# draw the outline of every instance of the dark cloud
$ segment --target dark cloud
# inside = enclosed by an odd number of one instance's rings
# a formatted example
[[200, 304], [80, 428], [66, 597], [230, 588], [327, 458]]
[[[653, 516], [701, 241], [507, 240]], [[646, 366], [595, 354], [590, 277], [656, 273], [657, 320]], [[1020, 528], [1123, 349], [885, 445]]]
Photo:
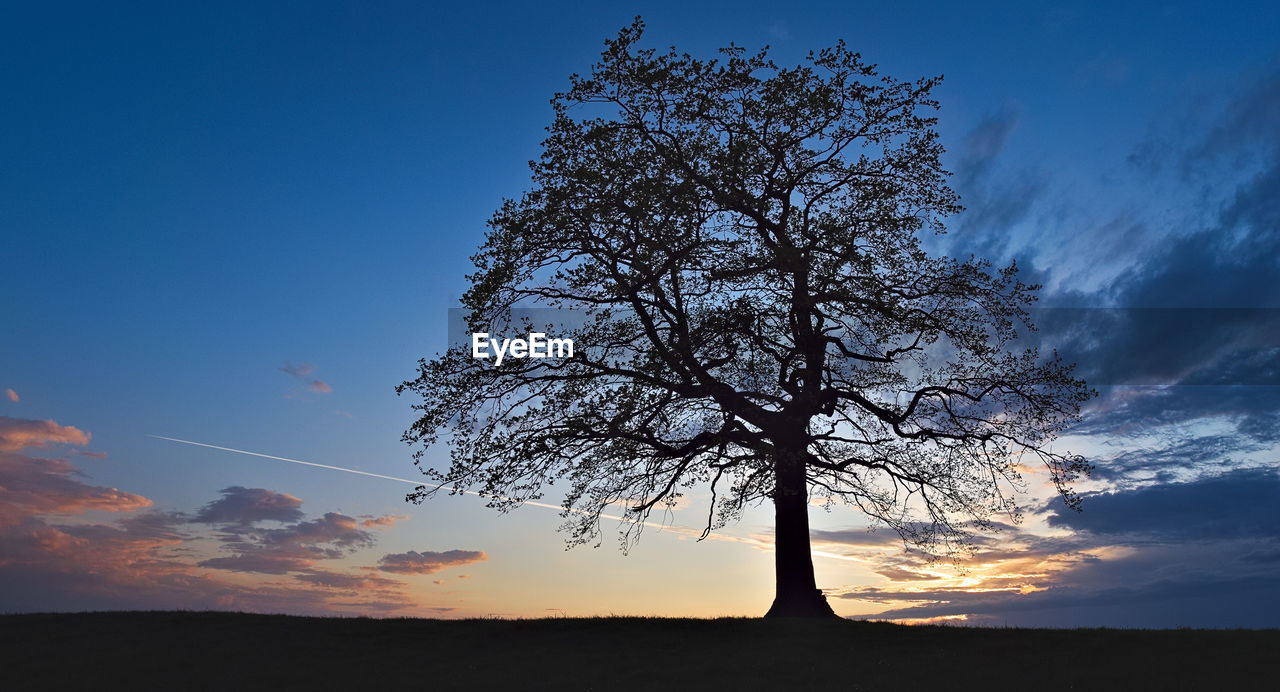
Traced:
[[1114, 304], [1138, 307], [1280, 307], [1280, 286], [1273, 280], [1280, 262], [1280, 126], [1280, 69], [1273, 68], [1233, 94], [1206, 133], [1189, 138], [1192, 144], [1182, 149], [1183, 169], [1210, 179], [1213, 196], [1205, 202], [1216, 205], [1209, 224], [1201, 224], [1198, 218], [1188, 219], [1185, 229], [1172, 235], [1161, 250], [1151, 254], [1115, 282], [1108, 290]]
[[1032, 320], [1040, 331], [1027, 340], [1047, 353], [1053, 348], [1065, 361], [1077, 364], [1075, 374], [1095, 386], [1118, 385], [1280, 385], [1280, 309], [1268, 308], [1039, 308], [1031, 311]]
[[122, 518], [115, 524], [134, 536], [171, 541], [182, 541], [193, 536], [183, 528], [188, 521], [188, 517], [185, 513], [173, 511], [151, 511], [133, 514]]
[[234, 555], [211, 558], [198, 562], [196, 566], [231, 571], [281, 575], [309, 569], [315, 561], [302, 556], [285, 554], [275, 554], [259, 548], [245, 548], [245, 551]]
[[1085, 494], [1083, 512], [1073, 512], [1061, 507], [1060, 499], [1053, 502], [1054, 513], [1049, 517], [1049, 524], [1099, 534], [1162, 541], [1251, 538], [1280, 540], [1280, 475], [1273, 468], [1250, 468], [1185, 482], [1155, 484], [1133, 490]]
[[319, 519], [303, 522], [277, 529], [259, 529], [252, 534], [264, 545], [279, 548], [292, 548], [324, 544], [343, 549], [353, 549], [372, 545], [375, 541], [373, 534], [360, 528], [360, 523], [354, 518], [335, 512], [328, 512]]
[[1246, 436], [1236, 440], [1235, 448], [1249, 439], [1261, 442], [1275, 441], [1274, 427], [1276, 415], [1280, 413], [1280, 386], [1225, 386], [1099, 387], [1101, 396], [1086, 408], [1084, 421], [1073, 430], [1078, 434], [1123, 436], [1149, 433], [1163, 426], [1175, 426], [1199, 420], [1220, 418], [1237, 421], [1237, 435]]
[[378, 569], [388, 572], [408, 574], [432, 574], [447, 568], [488, 560], [488, 556], [482, 551], [450, 550], [443, 552], [422, 551], [424, 552], [411, 551], [404, 553], [386, 555], [379, 560]]
[[813, 541], [836, 544], [853, 548], [904, 546], [904, 541], [898, 534], [890, 530], [851, 529], [841, 530], [829, 530], [813, 529], [810, 536]]
[[193, 517], [192, 521], [213, 524], [235, 524], [246, 526], [262, 521], [274, 521], [285, 522], [296, 521], [302, 518], [303, 514], [300, 509], [302, 501], [295, 497], [260, 488], [247, 488], [240, 486], [231, 486], [220, 490], [221, 498], [206, 505]]
[[[1192, 201], [1170, 213], [1169, 208], [1128, 208], [1113, 213], [1112, 220], [1083, 233], [1088, 242], [1077, 243], [1091, 259], [1073, 277], [1084, 284], [1106, 279], [1095, 293], [1059, 287], [1042, 302], [1072, 309], [1034, 311], [1042, 332], [1035, 341], [1044, 349], [1057, 348], [1067, 361], [1078, 363], [1077, 373], [1093, 385], [1140, 384], [1177, 385], [1280, 385], [1280, 283], [1273, 278], [1280, 273], [1280, 128], [1275, 126], [1280, 108], [1280, 70], [1274, 64], [1217, 93], [1199, 93], [1167, 111], [1174, 129], [1148, 138], [1134, 156], [1142, 161], [1144, 185], [1176, 161], [1183, 176], [1159, 178], [1163, 196]], [[1271, 434], [1274, 421], [1263, 404], [1245, 408], [1262, 415], [1245, 425], [1245, 433]], [[1071, 227], [1074, 219], [1055, 221], [1055, 227]], [[1077, 263], [1065, 255], [1056, 265]], [[1171, 403], [1172, 397], [1160, 397], [1152, 402]]]
[[338, 559], [375, 543], [374, 535], [360, 528], [357, 519], [331, 512], [316, 520], [299, 522], [281, 528], [269, 529], [238, 524], [223, 527], [226, 532], [221, 539], [225, 547], [235, 554], [208, 559], [199, 563], [201, 567], [270, 574], [282, 574], [312, 569], [316, 561]]
[[1132, 441], [1124, 445], [1119, 452], [1095, 458], [1091, 477], [1112, 484], [1118, 492], [1157, 483], [1174, 483], [1186, 480], [1187, 475], [1215, 475], [1232, 471], [1242, 464], [1237, 460], [1245, 440], [1237, 434], [1199, 434], [1185, 435], [1163, 443], [1147, 445]]

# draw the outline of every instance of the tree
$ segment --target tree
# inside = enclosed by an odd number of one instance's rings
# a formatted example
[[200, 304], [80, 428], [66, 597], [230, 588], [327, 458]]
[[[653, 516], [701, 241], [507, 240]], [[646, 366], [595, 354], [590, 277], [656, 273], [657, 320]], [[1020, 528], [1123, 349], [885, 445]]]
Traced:
[[[1019, 282], [1015, 265], [995, 271], [987, 260], [933, 257], [921, 248], [921, 231], [943, 232], [943, 218], [962, 210], [942, 168], [931, 94], [940, 77], [904, 83], [882, 75], [840, 42], [788, 70], [731, 44], [716, 61], [635, 47], [644, 27], [639, 18], [607, 46], [589, 78], [572, 75], [570, 89], [552, 98], [555, 117], [533, 171], [533, 188], [494, 213], [463, 302], [472, 332], [488, 332], [523, 306], [576, 311], [577, 324], [561, 327], [577, 346], [572, 358], [481, 360], [462, 344], [420, 365], [419, 376], [396, 389], [422, 394], [421, 416], [404, 435], [424, 473], [442, 487], [479, 490], [501, 511], [538, 497], [557, 481], [568, 482], [563, 505], [571, 545], [598, 540], [602, 513], [625, 507], [624, 551], [655, 507], [670, 506], [692, 487], [710, 488], [705, 536], [759, 501], [772, 501], [775, 510], [776, 595], [768, 616], [828, 616], [833, 613], [814, 581], [807, 508], [814, 500], [846, 502], [932, 555], [952, 554], [998, 513], [1018, 517], [1011, 493], [1023, 485], [1017, 470], [1025, 457], [1039, 460], [1070, 507], [1079, 503], [1068, 483], [1089, 468], [1082, 457], [1053, 451], [1048, 445], [1092, 394], [1057, 357], [1014, 348], [1038, 287]], [[428, 469], [421, 454], [444, 433], [451, 439], [449, 470]], [[423, 486], [408, 498], [419, 502], [439, 489]]]

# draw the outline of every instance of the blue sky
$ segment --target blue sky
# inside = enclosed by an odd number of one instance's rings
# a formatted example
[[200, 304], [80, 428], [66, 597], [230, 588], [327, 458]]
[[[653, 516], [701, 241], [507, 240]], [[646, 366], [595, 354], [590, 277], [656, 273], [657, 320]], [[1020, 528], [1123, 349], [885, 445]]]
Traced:
[[[1012, 259], [1044, 281], [1047, 306], [1265, 309], [1188, 330], [1193, 355], [1154, 388], [1106, 388], [1075, 440], [1097, 460], [1096, 510], [1063, 519], [1047, 508], [1002, 541], [1057, 566], [1018, 600], [926, 597], [891, 570], [927, 570], [889, 542], [839, 541], [862, 523], [852, 514], [814, 515], [835, 556], [819, 566], [820, 585], [842, 596], [840, 614], [992, 618], [1029, 624], [1280, 625], [1278, 555], [1275, 354], [1280, 212], [1280, 7], [1273, 5], [963, 3], [736, 3], [308, 4], [9, 4], [0, 10], [0, 258], [0, 391], [13, 468], [34, 469], [16, 457], [69, 463], [41, 476], [70, 496], [112, 487], [150, 501], [35, 503], [8, 497], [16, 526], [80, 537], [143, 513], [170, 528], [127, 550], [188, 550], [190, 563], [234, 555], [330, 513], [355, 521], [316, 546], [341, 557], [290, 554], [312, 562], [281, 574], [224, 569], [216, 562], [179, 572], [219, 580], [227, 601], [195, 588], [190, 602], [313, 612], [393, 612], [458, 615], [571, 613], [753, 614], [763, 610], [770, 593], [767, 513], [749, 516], [720, 542], [694, 543], [677, 532], [650, 535], [627, 557], [605, 547], [564, 553], [554, 512], [531, 507], [498, 517], [473, 498], [446, 498], [423, 508], [403, 503], [406, 485], [159, 441], [158, 434], [412, 479], [411, 451], [398, 440], [413, 413], [392, 389], [446, 343], [447, 309], [455, 306], [487, 219], [503, 198], [520, 195], [552, 112], [547, 100], [596, 60], [604, 40], [643, 14], [647, 44], [706, 56], [731, 41], [752, 49], [769, 43], [775, 61], [788, 65], [840, 38], [898, 79], [943, 74], [939, 128], [966, 209], [936, 250]], [[0, 610], [183, 605], [184, 590], [120, 571], [112, 588], [89, 597], [75, 564], [35, 554], [0, 566]], [[217, 504], [276, 507], [236, 543], [196, 516]], [[1080, 349], [1091, 362], [1144, 362], [1161, 347], [1123, 331]], [[401, 581], [364, 585], [385, 599], [315, 590], [320, 566]], [[410, 554], [433, 556], [414, 572], [381, 569]], [[66, 587], [23, 591], [39, 575], [57, 573]], [[690, 586], [678, 592], [654, 583], [673, 570]], [[1175, 530], [1188, 522], [1219, 527], [1218, 535]], [[1122, 532], [1135, 513], [1164, 518]], [[950, 594], [960, 582], [940, 578], [930, 588]], [[1243, 348], [1252, 369], [1231, 371]], [[1177, 384], [1193, 375], [1224, 386]], [[1185, 613], [1167, 603], [1188, 592]], [[1115, 578], [1136, 593], [1114, 595]]]

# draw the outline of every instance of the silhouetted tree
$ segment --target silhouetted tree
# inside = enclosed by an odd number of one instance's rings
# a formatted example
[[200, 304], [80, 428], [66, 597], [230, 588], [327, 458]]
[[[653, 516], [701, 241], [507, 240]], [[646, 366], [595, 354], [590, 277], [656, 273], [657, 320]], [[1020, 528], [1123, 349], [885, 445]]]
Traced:
[[[476, 360], [466, 343], [420, 365], [420, 375], [397, 388], [422, 394], [421, 416], [404, 435], [426, 476], [445, 487], [478, 489], [502, 510], [537, 497], [554, 481], [568, 482], [563, 504], [571, 545], [598, 539], [602, 512], [625, 506], [624, 551], [650, 512], [698, 485], [711, 491], [705, 534], [736, 518], [747, 504], [769, 499], [775, 507], [776, 595], [768, 616], [831, 615], [813, 575], [807, 508], [813, 500], [842, 500], [902, 534], [904, 540], [936, 555], [963, 548], [971, 529], [989, 526], [992, 515], [1018, 512], [1009, 491], [1020, 487], [1020, 458], [1036, 458], [1070, 506], [1078, 503], [1067, 484], [1088, 467], [1082, 457], [1050, 451], [1048, 444], [1091, 394], [1059, 359], [1012, 347], [1037, 288], [1018, 282], [1014, 265], [994, 272], [987, 261], [932, 257], [921, 248], [917, 232], [942, 232], [942, 218], [961, 210], [942, 167], [930, 92], [940, 77], [904, 83], [881, 75], [841, 42], [792, 69], [778, 68], [766, 55], [731, 46], [711, 61], [635, 47], [644, 26], [639, 19], [610, 42], [589, 77], [571, 76], [571, 89], [552, 98], [556, 117], [533, 169], [533, 189], [496, 211], [463, 300], [472, 331], [487, 331], [514, 308], [538, 306], [578, 311], [573, 358]], [[421, 453], [447, 430], [453, 462], [445, 473], [427, 467]], [[437, 489], [422, 487], [408, 497], [419, 502]]]

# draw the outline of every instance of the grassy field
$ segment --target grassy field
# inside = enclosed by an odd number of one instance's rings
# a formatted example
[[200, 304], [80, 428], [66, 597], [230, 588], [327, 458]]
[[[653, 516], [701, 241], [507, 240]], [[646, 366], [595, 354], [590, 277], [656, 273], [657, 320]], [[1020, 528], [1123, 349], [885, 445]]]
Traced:
[[895, 690], [931, 689], [1036, 690], [1207, 690], [1268, 689], [1280, 662], [1280, 630], [1051, 630], [905, 626], [847, 621], [820, 622], [622, 618], [452, 621], [407, 619], [321, 618], [205, 612], [114, 612], [110, 613], [0, 615], [0, 689], [356, 689], [561, 689], [584, 690], [778, 689]]

